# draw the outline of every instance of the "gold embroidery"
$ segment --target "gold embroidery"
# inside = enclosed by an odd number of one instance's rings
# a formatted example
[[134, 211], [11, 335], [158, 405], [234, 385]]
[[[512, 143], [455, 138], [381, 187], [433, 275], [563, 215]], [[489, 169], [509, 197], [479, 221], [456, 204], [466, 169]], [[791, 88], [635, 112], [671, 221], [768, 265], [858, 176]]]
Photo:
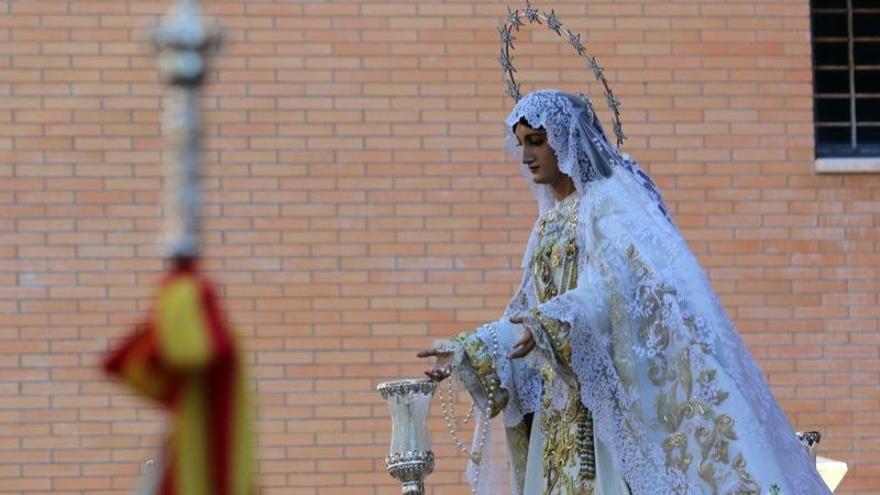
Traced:
[[[694, 463], [687, 432], [691, 431], [699, 454], [696, 471], [713, 495], [718, 495], [724, 487], [730, 487], [731, 476], [735, 473], [738, 482], [731, 495], [745, 495], [760, 494], [761, 487], [747, 470], [745, 458], [739, 453], [731, 462], [729, 456], [730, 445], [737, 440], [733, 418], [725, 414], [717, 414], [713, 408], [726, 400], [728, 393], [716, 386], [716, 369], [704, 368], [694, 377], [691, 349], [696, 349], [704, 354], [709, 353], [703, 346], [693, 345], [697, 327], [693, 319], [685, 314], [682, 328], [691, 340], [678, 343], [674, 329], [667, 326], [663, 318], [664, 305], [675, 300], [676, 293], [674, 289], [657, 280], [634, 246], [630, 246], [626, 252], [636, 278], [636, 298], [645, 317], [639, 332], [641, 344], [650, 356], [648, 376], [653, 385], [659, 388], [656, 405], [658, 418], [670, 434], [663, 442], [667, 465], [686, 473]], [[700, 398], [695, 395], [695, 384], [701, 388]], [[701, 354], [695, 353], [693, 357], [700, 360]]]
[[552, 267], [557, 268], [561, 262], [559, 246], [558, 244], [553, 244], [550, 254], [550, 260]]
[[565, 244], [564, 257], [564, 261], [562, 264], [562, 272], [561, 281], [563, 292], [576, 288], [577, 284], [578, 269], [578, 250], [575, 238], [571, 237]]
[[551, 344], [555, 355], [553, 358], [558, 360], [566, 365], [570, 365], [572, 351], [569, 339], [570, 324], [551, 318], [549, 318], [542, 314], [539, 309], [533, 308], [531, 312], [536, 321], [541, 327]]
[[628, 389], [632, 389], [637, 382], [636, 363], [629, 357], [633, 344], [628, 322], [628, 316], [625, 309], [625, 301], [619, 292], [614, 291], [610, 297], [611, 343], [613, 347], [613, 363], [623, 386]]
[[544, 302], [552, 298], [557, 294], [557, 290], [553, 281], [552, 270], [546, 255], [543, 251], [539, 251], [533, 261], [533, 268], [534, 282], [536, 290], [536, 295], [539, 302]]
[[539, 302], [545, 302], [562, 293], [575, 288], [577, 281], [578, 251], [576, 240], [577, 230], [577, 211], [579, 207], [579, 198], [572, 197], [561, 202], [554, 208], [546, 213], [541, 220], [536, 249], [530, 262], [536, 295]]
[[739, 477], [740, 483], [735, 490], [735, 495], [760, 495], [761, 491], [761, 486], [746, 469], [746, 462], [742, 454], [738, 454], [733, 462], [733, 468]]
[[495, 369], [493, 361], [484, 342], [473, 333], [461, 332], [456, 339], [461, 344], [474, 371], [487, 397], [490, 416], [495, 416], [506, 406], [509, 396], [508, 391], [501, 387], [501, 383]]
[[[587, 408], [580, 402], [578, 389], [564, 382], [555, 383], [560, 378], [548, 364], [541, 372], [544, 383], [541, 412], [541, 427], [545, 435], [543, 448], [544, 495], [592, 494], [595, 474], [595, 451], [592, 416]], [[542, 303], [575, 288], [577, 284], [579, 250], [576, 240], [577, 234], [579, 199], [576, 195], [572, 195], [547, 212], [541, 220], [535, 251], [530, 263], [530, 270], [537, 300]], [[571, 347], [569, 341], [570, 325], [545, 316], [534, 308], [531, 315], [544, 331], [554, 354], [551, 359], [568, 365], [571, 360]], [[562, 410], [554, 410], [552, 402], [552, 391], [554, 386], [568, 387], [569, 401]]]
[[[722, 475], [716, 473], [716, 467], [721, 464], [714, 458], [722, 456], [717, 453], [720, 444], [721, 451], [726, 458], [727, 444], [726, 440], [736, 440], [736, 436], [733, 430], [734, 420], [726, 415], [721, 415], [715, 418], [714, 426], [711, 430], [705, 426], [696, 427], [694, 436], [701, 450], [701, 460], [697, 468], [698, 475], [712, 488], [713, 495], [718, 493]], [[716, 455], [712, 456], [712, 449], [716, 449]]]
[[555, 410], [552, 405], [552, 391], [555, 374], [549, 365], [543, 368], [541, 373], [544, 381], [544, 391], [542, 395], [541, 426], [544, 433], [544, 441], [542, 452], [545, 483], [544, 495], [593, 493], [593, 485], [592, 481], [595, 477], [595, 447], [592, 432], [592, 417], [580, 401], [576, 389], [569, 389], [569, 403], [561, 410]]
[[684, 434], [677, 432], [667, 438], [663, 444], [663, 448], [666, 455], [666, 460], [667, 464], [683, 471], [688, 471], [692, 459], [687, 450], [687, 438]]

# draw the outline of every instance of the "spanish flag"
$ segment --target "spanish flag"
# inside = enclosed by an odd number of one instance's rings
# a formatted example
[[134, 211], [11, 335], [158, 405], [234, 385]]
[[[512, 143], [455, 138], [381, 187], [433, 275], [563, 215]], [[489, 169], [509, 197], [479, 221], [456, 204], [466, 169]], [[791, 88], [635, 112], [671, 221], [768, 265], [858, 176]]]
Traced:
[[161, 466], [164, 470], [156, 495], [254, 495], [253, 475], [254, 468], [251, 408], [242, 357], [237, 348], [233, 334], [220, 308], [216, 290], [190, 263], [177, 262], [175, 267], [162, 281], [154, 299], [151, 313], [135, 332], [106, 357], [105, 368], [112, 374], [118, 376], [138, 393], [151, 399], [169, 411], [173, 419]]

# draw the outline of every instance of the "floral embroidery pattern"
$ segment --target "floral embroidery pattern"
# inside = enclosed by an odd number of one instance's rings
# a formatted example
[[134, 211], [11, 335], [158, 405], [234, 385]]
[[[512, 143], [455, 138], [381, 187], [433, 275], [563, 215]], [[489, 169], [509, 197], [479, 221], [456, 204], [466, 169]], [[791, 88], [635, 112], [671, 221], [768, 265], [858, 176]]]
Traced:
[[760, 495], [761, 486], [748, 471], [745, 458], [740, 453], [730, 459], [730, 445], [737, 440], [734, 419], [728, 415], [717, 413], [715, 409], [725, 401], [729, 394], [718, 386], [716, 378], [717, 370], [705, 366], [703, 358], [709, 351], [696, 341], [697, 326], [693, 318], [681, 311], [675, 290], [657, 279], [634, 246], [630, 246], [626, 254], [635, 278], [635, 291], [634, 306], [629, 310], [641, 316], [642, 325], [638, 332], [639, 346], [636, 351], [649, 359], [649, 379], [658, 389], [656, 403], [657, 417], [669, 433], [663, 444], [667, 465], [684, 473], [693, 467], [712, 495]]

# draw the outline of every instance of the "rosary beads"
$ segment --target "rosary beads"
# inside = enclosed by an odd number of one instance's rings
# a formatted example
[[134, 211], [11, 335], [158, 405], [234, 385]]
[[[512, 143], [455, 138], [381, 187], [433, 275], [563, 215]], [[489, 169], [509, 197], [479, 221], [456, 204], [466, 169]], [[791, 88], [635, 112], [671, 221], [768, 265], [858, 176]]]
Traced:
[[[457, 431], [463, 428], [471, 419], [476, 408], [476, 403], [472, 402], [469, 410], [464, 420], [459, 421], [455, 412], [456, 390], [454, 378], [450, 376], [445, 395], [441, 386], [441, 407], [444, 419], [449, 432], [458, 451], [466, 455], [474, 464], [474, 472], [472, 493], [477, 494], [482, 468], [481, 464], [490, 426], [490, 412], [496, 399], [495, 390], [485, 390], [488, 403], [486, 409], [481, 411], [482, 421], [478, 428], [479, 436], [477, 443], [477, 449], [473, 451], [468, 450], [458, 435]], [[501, 358], [500, 347], [496, 329], [494, 325], [488, 325], [488, 330], [491, 342], [489, 356], [495, 364]]]

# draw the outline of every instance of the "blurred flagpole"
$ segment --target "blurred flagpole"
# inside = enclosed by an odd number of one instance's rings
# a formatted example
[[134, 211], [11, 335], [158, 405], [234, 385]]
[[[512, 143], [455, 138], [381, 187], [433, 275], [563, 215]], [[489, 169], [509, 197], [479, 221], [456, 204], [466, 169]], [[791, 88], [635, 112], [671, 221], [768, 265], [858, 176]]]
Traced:
[[134, 391], [158, 404], [167, 411], [171, 423], [161, 459], [156, 460], [140, 492], [155, 495], [251, 495], [255, 494], [252, 416], [246, 370], [234, 333], [222, 310], [217, 289], [199, 269], [200, 245], [200, 145], [201, 129], [200, 90], [206, 76], [208, 55], [219, 47], [220, 29], [204, 26], [198, 4], [195, 0], [181, 0], [164, 19], [153, 35], [159, 51], [159, 68], [167, 89], [163, 127], [167, 142], [164, 167], [164, 214], [163, 237], [164, 253], [172, 263], [156, 290], [149, 312], [131, 334], [108, 354], [104, 363], [106, 371], [123, 380]]

